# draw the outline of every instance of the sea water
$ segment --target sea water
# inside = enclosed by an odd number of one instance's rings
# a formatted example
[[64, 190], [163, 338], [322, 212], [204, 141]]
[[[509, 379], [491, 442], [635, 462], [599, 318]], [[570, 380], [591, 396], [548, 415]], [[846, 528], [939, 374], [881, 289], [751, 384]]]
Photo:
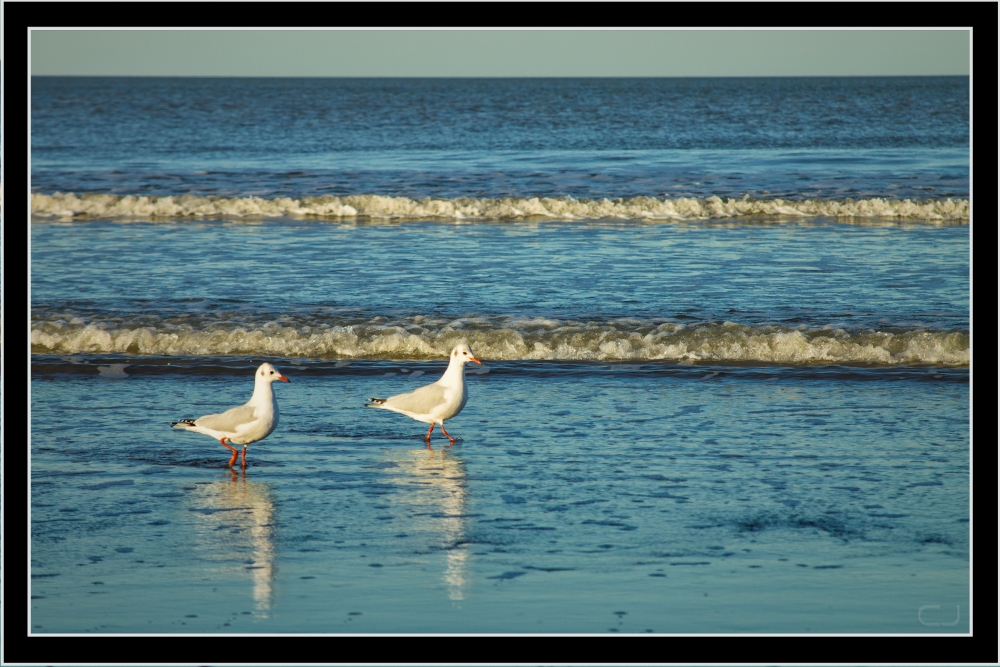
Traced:
[[[33, 632], [186, 632], [445, 633], [965, 632], [969, 631], [970, 368], [968, 100], [967, 78], [533, 80], [115, 79], [32, 79], [31, 382], [31, 623]], [[253, 369], [267, 360], [292, 380], [276, 387], [281, 420], [274, 434], [248, 448], [246, 470], [227, 468], [229, 452], [207, 436], [169, 429], [172, 421], [220, 411], [249, 399]], [[459, 441], [422, 440], [427, 425], [362, 404], [437, 380], [453, 345], [464, 340], [485, 364], [468, 368], [469, 404], [446, 427]]]

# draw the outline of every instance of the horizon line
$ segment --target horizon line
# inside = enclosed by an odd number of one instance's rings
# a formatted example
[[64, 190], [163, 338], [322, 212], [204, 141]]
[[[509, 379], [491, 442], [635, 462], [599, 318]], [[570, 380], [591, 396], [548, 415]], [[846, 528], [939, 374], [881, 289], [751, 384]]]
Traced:
[[311, 75], [301, 74], [273, 75], [231, 74], [34, 74], [30, 77], [97, 78], [215, 78], [280, 79], [292, 78], [309, 79], [550, 79], [698, 79], [715, 78], [720, 79], [821, 78], [926, 78], [959, 77], [970, 78], [972, 74], [791, 74], [769, 75], [614, 75], [599, 76], [581, 75], [489, 75], [485, 76], [467, 75]]

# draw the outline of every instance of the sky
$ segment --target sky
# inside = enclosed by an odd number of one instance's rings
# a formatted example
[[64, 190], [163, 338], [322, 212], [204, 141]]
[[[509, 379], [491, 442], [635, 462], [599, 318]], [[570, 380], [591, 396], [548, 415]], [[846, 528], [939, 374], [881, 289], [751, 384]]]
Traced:
[[970, 33], [966, 30], [399, 30], [31, 30], [31, 71], [33, 75], [157, 76], [479, 77], [670, 76], [843, 76], [968, 75], [970, 67]]

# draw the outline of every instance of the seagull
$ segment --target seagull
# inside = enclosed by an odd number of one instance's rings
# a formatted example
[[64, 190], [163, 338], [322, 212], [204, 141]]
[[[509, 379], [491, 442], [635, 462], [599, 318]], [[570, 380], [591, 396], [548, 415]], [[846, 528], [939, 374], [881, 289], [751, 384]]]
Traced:
[[435, 424], [440, 424], [442, 433], [454, 444], [455, 440], [444, 428], [444, 421], [458, 415], [467, 402], [468, 394], [464, 374], [464, 365], [470, 361], [482, 365], [481, 361], [474, 356], [470, 347], [464, 343], [460, 343], [452, 350], [449, 365], [442, 377], [437, 382], [422, 387], [411, 392], [397, 395], [386, 399], [370, 398], [365, 407], [378, 408], [401, 413], [419, 421], [430, 423], [430, 427], [424, 439], [430, 447], [430, 440]]
[[275, 395], [271, 385], [276, 380], [291, 382], [288, 378], [280, 374], [275, 367], [268, 363], [263, 363], [255, 372], [255, 386], [253, 394], [248, 402], [241, 406], [232, 408], [222, 413], [206, 415], [196, 419], [182, 419], [170, 425], [175, 428], [180, 428], [208, 435], [217, 439], [233, 453], [228, 465], [233, 466], [240, 452], [226, 442], [243, 445], [242, 468], [246, 466], [245, 452], [248, 444], [262, 440], [274, 431], [278, 423], [278, 408]]

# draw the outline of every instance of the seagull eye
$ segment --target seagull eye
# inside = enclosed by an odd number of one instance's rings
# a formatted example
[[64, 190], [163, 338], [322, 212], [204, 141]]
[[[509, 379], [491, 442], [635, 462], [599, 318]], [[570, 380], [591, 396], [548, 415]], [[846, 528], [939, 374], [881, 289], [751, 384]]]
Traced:
[[274, 371], [271, 371], [270, 374], [274, 374]]

